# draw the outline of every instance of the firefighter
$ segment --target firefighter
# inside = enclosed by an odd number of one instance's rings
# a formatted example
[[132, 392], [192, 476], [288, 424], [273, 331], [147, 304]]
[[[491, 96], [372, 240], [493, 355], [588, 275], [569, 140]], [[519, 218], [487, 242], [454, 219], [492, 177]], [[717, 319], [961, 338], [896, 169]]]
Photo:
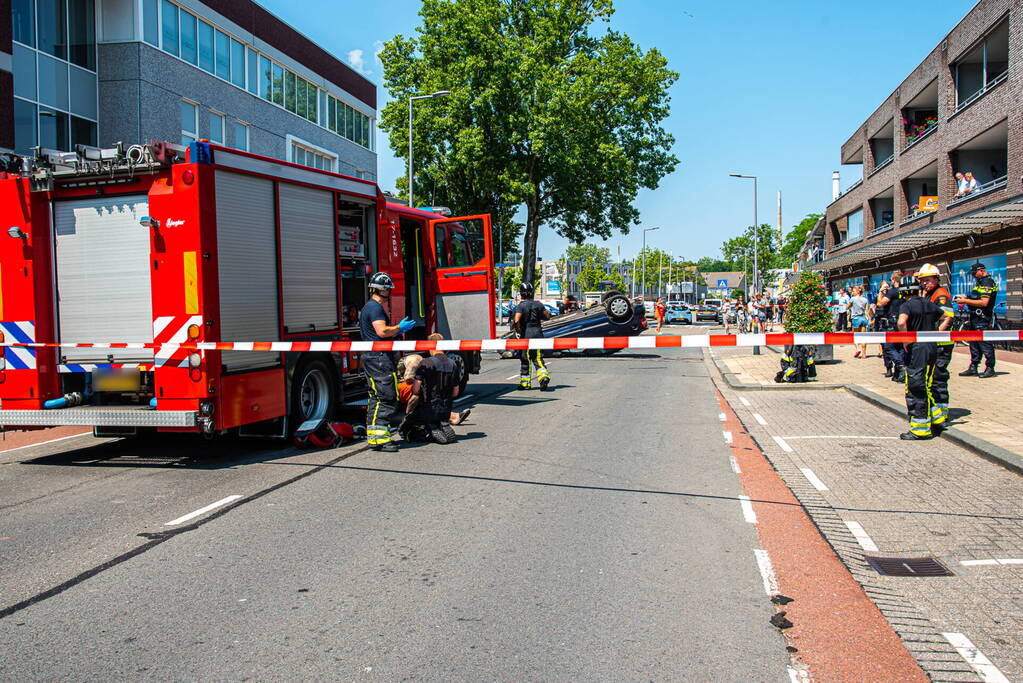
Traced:
[[[989, 330], [994, 328], [994, 307], [996, 302], [997, 286], [994, 280], [988, 275], [986, 267], [983, 263], [977, 262], [971, 268], [971, 273], [976, 281], [969, 297], [958, 295], [955, 300], [957, 303], [966, 305], [970, 312], [970, 330]], [[993, 343], [989, 341], [969, 341], [971, 359], [970, 366], [964, 371], [959, 373], [960, 376], [976, 376], [982, 378], [994, 377], [995, 353]], [[982, 358], [985, 362], [986, 368], [979, 375], [977, 370]]]
[[[543, 338], [541, 326], [542, 321], [550, 319], [550, 313], [543, 304], [534, 300], [534, 289], [532, 283], [522, 282], [519, 288], [521, 301], [515, 309], [513, 319], [513, 325], [520, 338]], [[546, 391], [550, 381], [550, 376], [542, 357], [542, 349], [522, 349], [520, 353], [520, 381], [518, 389], [523, 390], [531, 389], [531, 363], [536, 369], [536, 375], [539, 382], [541, 391]]]
[[[877, 299], [875, 319], [875, 331], [890, 331], [895, 329], [898, 318], [898, 312], [902, 302], [899, 297], [899, 290], [902, 274], [901, 270], [896, 270], [892, 272], [890, 283], [886, 282], [882, 283]], [[896, 382], [904, 382], [904, 350], [902, 344], [890, 343], [882, 344], [884, 362], [886, 370], [885, 376]]]
[[[948, 382], [950, 374], [948, 369], [951, 361], [954, 346], [954, 342], [937, 342], [936, 355], [931, 385], [931, 428], [940, 430], [944, 428], [948, 417], [949, 395]], [[926, 297], [941, 310], [944, 316], [954, 316], [952, 297], [946, 288], [940, 284], [940, 270], [932, 264], [926, 263], [916, 272]]]
[[[375, 450], [392, 453], [398, 449], [391, 439], [390, 426], [400, 421], [397, 391], [397, 376], [396, 353], [380, 351], [363, 352], [361, 359], [369, 386], [369, 396], [367, 406], [367, 441]], [[363, 308], [359, 317], [359, 326], [363, 341], [379, 341], [396, 337], [414, 328], [416, 322], [406, 316], [398, 325], [388, 325], [388, 315], [384, 307], [394, 286], [392, 279], [386, 273], [376, 272], [369, 281], [370, 299]]]
[[[936, 345], [932, 342], [916, 342], [905, 346], [906, 401], [910, 430], [900, 435], [902, 440], [923, 440], [933, 437], [931, 417], [931, 387], [936, 358]], [[919, 296], [921, 287], [914, 275], [902, 279], [901, 294], [904, 299], [899, 311], [898, 328], [902, 332], [913, 331], [917, 332], [938, 330], [945, 331], [953, 321], [950, 312], [943, 311], [927, 298]]]

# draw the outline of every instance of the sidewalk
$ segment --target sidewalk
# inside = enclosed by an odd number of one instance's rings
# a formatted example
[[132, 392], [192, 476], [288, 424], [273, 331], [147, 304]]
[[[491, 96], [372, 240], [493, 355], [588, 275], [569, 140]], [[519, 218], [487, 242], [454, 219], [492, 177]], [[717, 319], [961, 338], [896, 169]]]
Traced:
[[[1015, 399], [1023, 395], [1023, 365], [1018, 362], [1020, 354], [998, 351], [997, 376], [989, 379], [963, 378], [956, 374], [968, 367], [969, 355], [959, 352], [958, 345], [950, 367], [950, 426], [1016, 454], [1023, 454], [1023, 402]], [[817, 384], [853, 384], [902, 405], [905, 399], [904, 386], [883, 378], [884, 370], [877, 345], [869, 345], [867, 359], [852, 358], [855, 348], [851, 345], [835, 345], [833, 350], [836, 362], [818, 365]], [[713, 355], [724, 363], [742, 384], [776, 386], [774, 376], [780, 368], [780, 354], [768, 347], [761, 347], [762, 355], [754, 356], [749, 348], [714, 348]], [[835, 418], [840, 423], [840, 415]]]

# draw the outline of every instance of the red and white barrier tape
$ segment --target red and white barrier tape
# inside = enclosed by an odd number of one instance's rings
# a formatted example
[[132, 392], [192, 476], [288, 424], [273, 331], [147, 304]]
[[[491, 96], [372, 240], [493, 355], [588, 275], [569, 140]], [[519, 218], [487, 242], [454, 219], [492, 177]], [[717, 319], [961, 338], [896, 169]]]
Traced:
[[161, 349], [221, 351], [327, 352], [408, 351], [496, 351], [534, 349], [544, 350], [745, 347], [764, 345], [784, 346], [789, 345], [912, 343], [920, 342], [1023, 341], [1023, 329], [949, 332], [892, 332], [740, 334], [691, 335], [685, 336], [670, 335], [619, 337], [576, 337], [517, 339], [412, 341], [394, 340], [372, 342], [354, 341], [202, 342], [132, 343], [23, 343], [11, 341], [0, 342], [3, 347], [129, 349]]

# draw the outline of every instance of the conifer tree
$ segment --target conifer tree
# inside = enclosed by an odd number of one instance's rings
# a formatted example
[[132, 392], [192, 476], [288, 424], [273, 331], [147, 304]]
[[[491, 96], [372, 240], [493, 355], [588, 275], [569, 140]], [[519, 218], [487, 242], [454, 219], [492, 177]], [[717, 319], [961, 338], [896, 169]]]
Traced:
[[832, 316], [827, 304], [822, 274], [815, 271], [804, 271], [793, 288], [788, 300], [785, 318], [785, 327], [787, 332], [794, 333], [815, 333], [832, 331]]

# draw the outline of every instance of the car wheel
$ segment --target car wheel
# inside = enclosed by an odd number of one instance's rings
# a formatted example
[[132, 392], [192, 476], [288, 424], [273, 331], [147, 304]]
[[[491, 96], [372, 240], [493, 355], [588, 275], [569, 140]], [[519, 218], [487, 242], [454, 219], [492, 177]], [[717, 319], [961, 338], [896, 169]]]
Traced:
[[610, 290], [602, 294], [601, 299], [602, 304], [606, 302], [610, 297], [617, 295], [622, 295], [621, 291], [615, 290]]
[[633, 307], [628, 298], [620, 294], [614, 294], [606, 299], [603, 305], [609, 317], [613, 322], [620, 323], [625, 323], [631, 320], [633, 316]]

